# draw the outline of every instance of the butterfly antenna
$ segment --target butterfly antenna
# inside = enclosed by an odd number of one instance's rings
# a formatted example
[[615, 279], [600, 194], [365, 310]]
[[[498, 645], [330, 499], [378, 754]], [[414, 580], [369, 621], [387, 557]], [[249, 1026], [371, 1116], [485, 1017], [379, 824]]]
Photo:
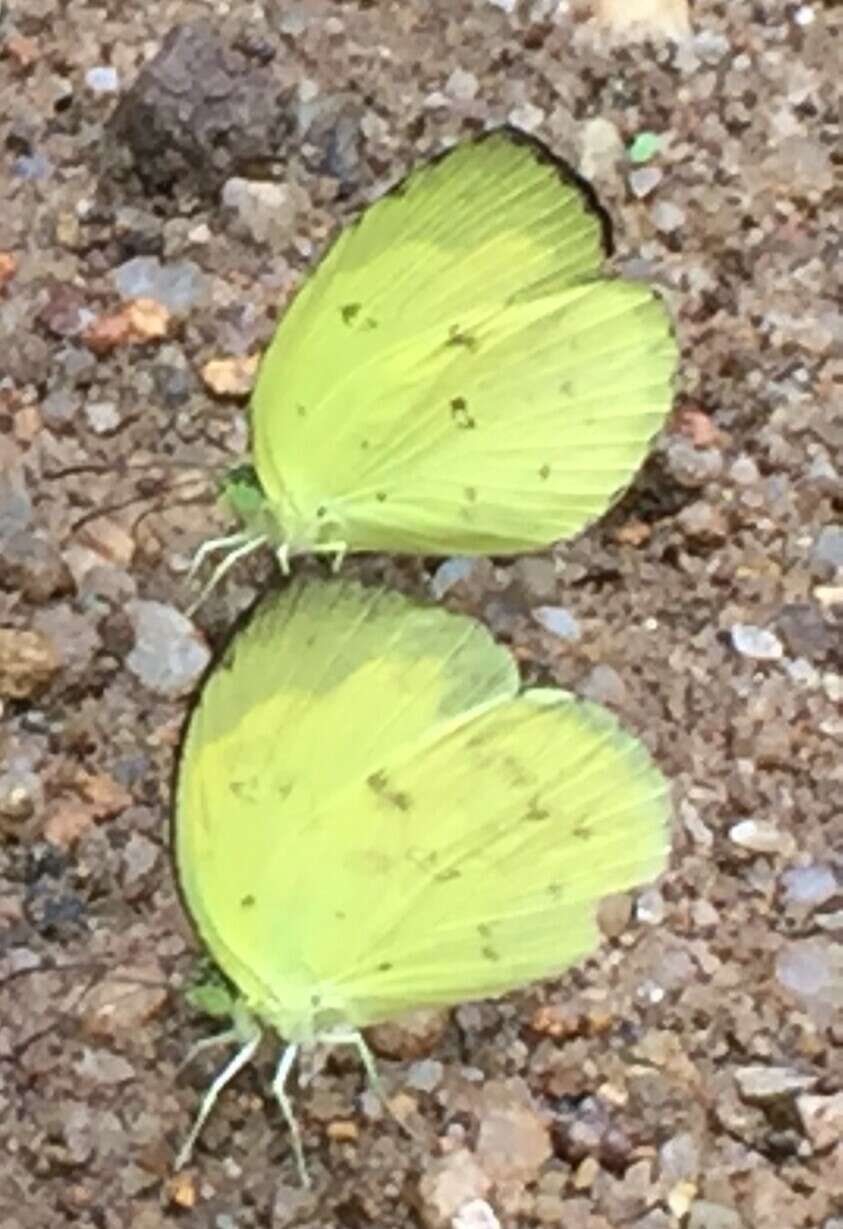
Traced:
[[190, 1048], [176, 1069], [177, 1074], [191, 1064], [200, 1053], [241, 1040], [241, 1034], [235, 1026], [216, 1035], [199, 1040]]
[[[203, 1127], [221, 1092], [226, 1086], [253, 1057], [261, 1039], [262, 1034], [260, 1028], [253, 1020], [248, 1023], [249, 1032], [243, 1044], [230, 1061], [216, 1076], [205, 1095], [194, 1123], [177, 1156], [174, 1169], [180, 1169], [189, 1162], [194, 1146]], [[233, 1040], [244, 1037], [243, 1027], [229, 1030], [229, 1035], [233, 1033]], [[219, 1037], [206, 1039], [211, 1042], [223, 1041], [222, 1033]]]
[[217, 567], [196, 601], [188, 609], [187, 614], [191, 618], [205, 601], [223, 578], [239, 560], [259, 549], [267, 540], [266, 535], [261, 535], [255, 538], [250, 538], [227, 556]]
[[192, 581], [205, 560], [213, 553], [222, 549], [236, 548], [252, 540], [251, 536], [242, 530], [238, 533], [208, 540], [201, 544], [193, 555], [187, 575], [188, 582]]
[[297, 1044], [291, 1044], [286, 1047], [281, 1056], [272, 1085], [272, 1091], [278, 1103], [290, 1133], [297, 1170], [302, 1184], [305, 1188], [309, 1188], [311, 1184], [304, 1155], [300, 1129], [293, 1113], [291, 1102], [285, 1091], [286, 1082], [297, 1054], [298, 1048]]

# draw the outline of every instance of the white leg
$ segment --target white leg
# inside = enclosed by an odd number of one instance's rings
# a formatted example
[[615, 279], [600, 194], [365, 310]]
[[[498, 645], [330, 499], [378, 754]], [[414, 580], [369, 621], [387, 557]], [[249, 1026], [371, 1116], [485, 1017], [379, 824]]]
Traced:
[[331, 563], [332, 572], [336, 574], [340, 570], [348, 552], [348, 542], [337, 540], [318, 544], [313, 550], [313, 553], [323, 555], [333, 555], [334, 557]]
[[286, 1081], [297, 1054], [298, 1046], [290, 1043], [285, 1049], [280, 1059], [272, 1085], [272, 1091], [278, 1103], [290, 1133], [296, 1165], [302, 1185], [307, 1188], [311, 1186], [304, 1155], [300, 1131], [292, 1110], [290, 1101], [285, 1091]]
[[201, 544], [192, 557], [187, 576], [188, 581], [192, 580], [206, 559], [217, 550], [238, 547], [250, 540], [250, 535], [242, 531], [235, 534], [208, 540]]
[[188, 617], [192, 617], [223, 578], [239, 560], [254, 552], [266, 542], [266, 536], [261, 536], [257, 538], [250, 538], [237, 549], [233, 550], [217, 567], [197, 599], [187, 610]]
[[348, 1044], [354, 1046], [359, 1056], [371, 1088], [376, 1094], [385, 1110], [404, 1132], [412, 1138], [418, 1138], [417, 1134], [403, 1121], [395, 1114], [389, 1103], [377, 1069], [373, 1054], [365, 1042], [363, 1035], [359, 1031], [353, 1030], [346, 1033], [340, 1032], [332, 1033], [323, 1039], [328, 1044]]
[[242, 1034], [235, 1026], [216, 1035], [198, 1041], [191, 1047], [176, 1070], [181, 1071], [191, 1063], [201, 1052], [242, 1040]]
[[222, 1090], [253, 1057], [261, 1038], [261, 1032], [257, 1025], [253, 1025], [253, 1032], [230, 1061], [217, 1075], [204, 1097], [192, 1128], [176, 1158], [175, 1167], [178, 1170], [188, 1163], [194, 1146], [204, 1124]]
[[285, 542], [281, 546], [277, 548], [276, 555], [282, 575], [287, 576], [290, 574], [290, 548], [289, 544]]

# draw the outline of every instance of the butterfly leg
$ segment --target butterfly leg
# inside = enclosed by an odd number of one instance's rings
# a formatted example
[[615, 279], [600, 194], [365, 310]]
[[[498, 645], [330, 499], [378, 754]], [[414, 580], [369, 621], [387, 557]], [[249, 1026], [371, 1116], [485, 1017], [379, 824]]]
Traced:
[[[205, 1095], [194, 1123], [176, 1159], [175, 1168], [179, 1169], [189, 1162], [193, 1148], [205, 1122], [222, 1090], [252, 1058], [261, 1039], [261, 1029], [252, 1021], [248, 1026], [250, 1031], [243, 1044], [230, 1061], [217, 1075]], [[243, 1038], [243, 1032], [239, 1030], [232, 1030], [236, 1037]], [[208, 1039], [214, 1041], [219, 1039]]]
[[192, 1045], [176, 1070], [181, 1071], [194, 1061], [199, 1054], [207, 1050], [220, 1047], [242, 1039], [241, 1034], [235, 1026], [213, 1036], [202, 1039]]
[[348, 543], [344, 541], [336, 540], [321, 543], [313, 549], [321, 555], [333, 555], [331, 566], [332, 572], [335, 574], [339, 572], [348, 552]]
[[196, 600], [188, 609], [187, 613], [190, 617], [197, 611], [223, 578], [239, 560], [252, 553], [266, 542], [266, 537], [262, 535], [256, 538], [249, 538], [236, 549], [232, 550], [218, 566]]
[[282, 575], [287, 576], [290, 574], [290, 548], [289, 543], [284, 542], [281, 546], [277, 548], [276, 555]]
[[239, 547], [251, 539], [248, 533], [242, 531], [238, 533], [205, 541], [195, 552], [191, 560], [186, 579], [191, 582], [207, 558], [218, 550]]
[[290, 1133], [296, 1165], [301, 1182], [304, 1187], [309, 1188], [311, 1184], [305, 1160], [301, 1136], [298, 1124], [293, 1113], [291, 1103], [285, 1091], [286, 1081], [297, 1054], [298, 1046], [293, 1043], [286, 1047], [281, 1056], [272, 1085], [272, 1091], [278, 1103]]
[[384, 1088], [378, 1072], [373, 1054], [367, 1045], [362, 1034], [355, 1030], [347, 1033], [339, 1032], [332, 1033], [324, 1039], [332, 1044], [348, 1044], [356, 1048], [370, 1086], [380, 1101], [383, 1107], [404, 1132], [412, 1138], [417, 1138], [416, 1133], [395, 1113], [390, 1105]]

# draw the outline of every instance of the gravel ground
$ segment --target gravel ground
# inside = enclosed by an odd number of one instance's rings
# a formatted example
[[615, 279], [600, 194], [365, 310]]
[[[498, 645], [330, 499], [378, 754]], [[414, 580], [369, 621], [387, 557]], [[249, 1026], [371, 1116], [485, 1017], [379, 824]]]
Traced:
[[[682, 42], [630, 42], [568, 4], [509, 2], [219, 4], [72, 0], [28, 0], [6, 13], [0, 33], [0, 123], [6, 154], [0, 234], [0, 689], [3, 699], [0, 788], [0, 1229], [300, 1226], [562, 1226], [566, 1229], [843, 1229], [843, 819], [841, 815], [843, 548], [840, 114], [843, 16], [838, 6], [699, 2]], [[172, 881], [166, 835], [171, 769], [187, 698], [213, 647], [273, 573], [267, 558], [246, 562], [189, 622], [188, 556], [226, 524], [214, 505], [214, 476], [245, 451], [244, 395], [277, 311], [336, 222], [445, 141], [506, 120], [532, 131], [591, 178], [615, 223], [618, 268], [662, 285], [675, 313], [683, 355], [675, 414], [636, 485], [603, 523], [543, 556], [499, 563], [361, 560], [346, 567], [480, 615], [517, 653], [526, 672], [604, 701], [646, 741], [676, 786], [675, 856], [661, 884], [604, 908], [605, 947], [564, 981], [381, 1035], [383, 1076], [397, 1112], [416, 1128], [408, 1140], [377, 1107], [353, 1057], [317, 1055], [296, 1097], [315, 1187], [299, 1191], [284, 1130], [266, 1092], [271, 1050], [223, 1096], [190, 1169], [174, 1178], [171, 1161], [214, 1066], [205, 1056], [179, 1073], [185, 1050], [209, 1028], [179, 992], [197, 957]], [[212, 15], [214, 24], [169, 38], [156, 68], [137, 76], [174, 26]], [[627, 153], [641, 132], [660, 139], [642, 162]]]

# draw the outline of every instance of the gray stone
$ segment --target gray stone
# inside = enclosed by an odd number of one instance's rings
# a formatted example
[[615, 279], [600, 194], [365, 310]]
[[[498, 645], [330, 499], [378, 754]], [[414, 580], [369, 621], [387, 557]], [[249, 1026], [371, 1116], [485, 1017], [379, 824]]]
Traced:
[[833, 525], [828, 525], [821, 530], [814, 544], [812, 552], [813, 557], [816, 561], [827, 564], [836, 569], [843, 568], [843, 526]]
[[540, 606], [531, 611], [532, 618], [541, 626], [554, 635], [562, 639], [572, 642], [578, 641], [581, 637], [581, 629], [579, 623], [570, 611], [564, 607], [552, 606]]
[[166, 695], [182, 694], [193, 687], [210, 660], [210, 652], [197, 633], [192, 623], [177, 609], [158, 602], [137, 600], [129, 604], [129, 615], [134, 625], [135, 643], [126, 660], [127, 666], [146, 687]]
[[207, 280], [203, 272], [194, 262], [185, 260], [168, 265], [164, 264], [156, 256], [136, 256], [114, 270], [112, 277], [119, 294], [126, 299], [143, 297], [152, 299], [166, 307], [175, 316], [187, 316], [203, 299], [206, 292]]

